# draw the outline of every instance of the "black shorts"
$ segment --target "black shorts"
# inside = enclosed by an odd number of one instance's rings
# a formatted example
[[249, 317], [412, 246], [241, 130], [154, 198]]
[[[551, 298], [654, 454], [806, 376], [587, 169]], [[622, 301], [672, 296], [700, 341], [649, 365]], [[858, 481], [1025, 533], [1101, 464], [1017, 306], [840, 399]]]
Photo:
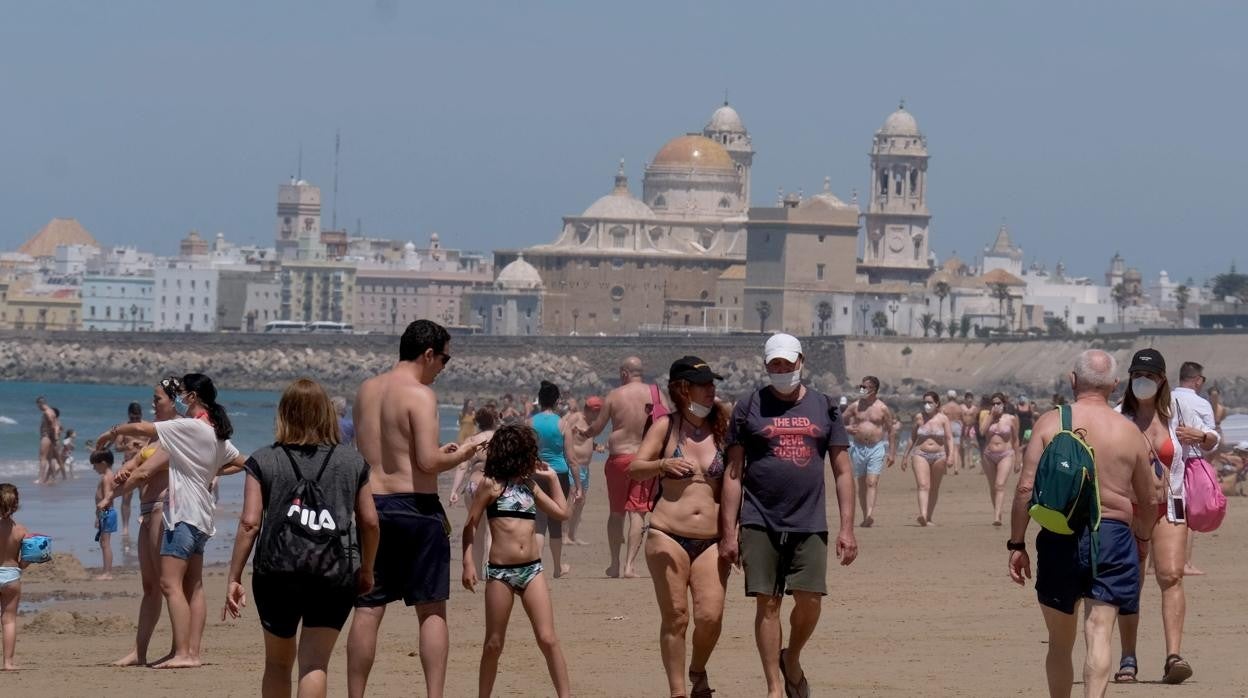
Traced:
[[304, 627], [342, 629], [352, 609], [355, 596], [355, 587], [330, 586], [321, 579], [289, 574], [259, 574], [252, 577], [253, 598], [263, 629], [279, 638], [294, 638], [301, 621]]
[[[1078, 535], [1064, 535], [1042, 530], [1037, 537], [1036, 594], [1041, 604], [1067, 614], [1073, 614], [1079, 598], [1090, 598], [1118, 607], [1120, 615], [1138, 614], [1141, 588], [1141, 574], [1136, 543], [1130, 526], [1117, 520], [1104, 519], [1097, 534], [1086, 531]], [[1092, 569], [1090, 544], [1092, 535], [1099, 535], [1099, 551], [1095, 574]]]
[[380, 539], [375, 562], [375, 581], [373, 590], [357, 598], [355, 607], [377, 607], [402, 599], [408, 606], [445, 601], [450, 597], [450, 523], [437, 495], [424, 493], [373, 495], [380, 526]]
[[[539, 509], [535, 521], [535, 532], [540, 535], [547, 535], [552, 539], [563, 539], [562, 521], [550, 519], [544, 512]], [[571, 488], [570, 473], [559, 473], [558, 478], [565, 500], [568, 496]], [[539, 480], [538, 484], [548, 496], [553, 495], [543, 480]]]

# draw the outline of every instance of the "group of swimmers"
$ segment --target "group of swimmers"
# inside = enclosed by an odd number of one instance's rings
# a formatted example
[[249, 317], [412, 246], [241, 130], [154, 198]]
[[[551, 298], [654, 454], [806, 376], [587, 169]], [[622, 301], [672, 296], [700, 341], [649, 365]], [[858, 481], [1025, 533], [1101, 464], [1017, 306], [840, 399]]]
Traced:
[[[148, 665], [147, 645], [163, 602], [168, 607], [175, 638], [169, 655], [152, 666], [197, 666], [205, 615], [201, 580], [203, 544], [212, 533], [209, 489], [212, 478], [246, 469], [247, 483], [223, 615], [239, 616], [247, 601], [242, 572], [254, 549], [252, 593], [266, 637], [265, 695], [288, 695], [297, 657], [300, 695], [324, 695], [328, 658], [347, 617], [348, 694], [364, 696], [376, 651], [377, 634], [389, 603], [400, 599], [416, 609], [427, 695], [443, 696], [447, 666], [450, 526], [438, 495], [438, 474], [456, 470], [450, 501], [466, 503], [461, 584], [485, 596], [485, 630], [478, 679], [479, 695], [492, 693], [512, 604], [519, 596], [560, 697], [572, 691], [541, 558], [549, 541], [555, 577], [566, 574], [560, 527], [583, 501], [595, 437], [610, 426], [606, 471], [610, 576], [637, 576], [636, 559], [643, 551], [661, 613], [660, 653], [671, 696], [711, 696], [707, 665], [719, 637], [731, 566], [742, 566], [746, 594], [756, 600], [755, 636], [769, 696], [809, 696], [801, 652], [817, 626], [830, 547], [844, 566], [856, 559], [855, 488], [864, 510], [863, 526], [874, 525], [875, 492], [882, 469], [895, 461], [899, 420], [879, 398], [879, 379], [864, 376], [856, 400], [837, 400], [802, 383], [807, 360], [797, 339], [781, 333], [768, 338], [762, 354], [768, 384], [728, 404], [717, 398], [715, 370], [698, 356], [681, 357], [670, 366], [665, 390], [644, 381], [641, 360], [631, 356], [621, 364], [618, 388], [559, 414], [560, 388], [543, 381], [535, 410], [506, 424], [495, 404], [471, 411], [475, 432], [457, 443], [440, 444], [434, 381], [451, 360], [451, 336], [438, 324], [420, 319], [406, 329], [394, 368], [361, 384], [354, 403], [355, 450], [345, 443], [329, 397], [311, 381], [298, 381], [282, 395], [275, 444], [245, 459], [229, 443], [229, 423], [206, 376], [163, 379], [154, 390], [155, 423], [117, 425], [101, 436], [96, 450], [130, 436], [146, 443], [112, 478], [117, 488], [139, 487], [142, 512], [139, 555], [144, 586], [135, 648], [119, 665]], [[1175, 418], [1161, 406], [1188, 400], [1190, 413], [1204, 419], [1190, 396], [1205, 380], [1198, 364], [1184, 364], [1172, 399], [1159, 353], [1151, 364], [1133, 365], [1123, 410], [1149, 438], [1161, 423], [1154, 456], [1159, 472], [1147, 488], [1108, 457], [1102, 485], [1106, 519], [1132, 521], [1114, 496], [1144, 502], [1134, 526], [1139, 562], [1104, 556], [1101, 570], [1073, 567], [1045, 540], [1037, 587], [1050, 631], [1050, 653], [1070, 655], [1073, 605], [1084, 596], [1123, 614], [1121, 681], [1135, 680], [1136, 625], [1126, 620], [1139, 603], [1139, 566], [1151, 545], [1163, 601], [1167, 648], [1164, 679], [1176, 683], [1192, 674], [1181, 654], [1184, 524], [1169, 509], [1156, 521], [1153, 486], [1174, 500], [1172, 469], [1186, 453], [1216, 448], [1217, 436]], [[1054, 432], [1051, 414], [1035, 421], [1030, 445], [1019, 407], [997, 392], [982, 411], [969, 394], [956, 410], [928, 391], [901, 463], [915, 470], [920, 525], [932, 525], [943, 472], [969, 463], [965, 443], [983, 433], [979, 453], [999, 526], [1007, 474], [1021, 471], [1017, 498], [1028, 492], [1038, 456]], [[275, 557], [284, 525], [323, 528], [325, 518], [351, 527], [356, 544], [343, 553], [349, 574], [330, 587], [311, 586]], [[1112, 357], [1087, 351], [1072, 374], [1077, 425], [1091, 419], [1114, 385]], [[1027, 514], [1016, 497], [1011, 530], [1011, 573], [1018, 582], [1031, 571], [1022, 543]], [[1113, 427], [1091, 420], [1098, 453], [1119, 450], [1125, 418]], [[324, 495], [314, 505], [279, 498], [314, 473]], [[830, 463], [838, 504], [838, 528], [830, 542], [823, 463]], [[4, 494], [0, 487], [0, 546], [20, 533]], [[1060, 657], [1047, 663], [1054, 696], [1070, 686]], [[1099, 630], [1088, 642], [1097, 687], [1104, 644]], [[779, 614], [786, 595], [793, 603], [787, 642]], [[14, 566], [10, 547], [0, 547], [0, 571]], [[686, 658], [686, 637], [692, 624], [692, 654]], [[6, 667], [12, 657], [6, 623]]]

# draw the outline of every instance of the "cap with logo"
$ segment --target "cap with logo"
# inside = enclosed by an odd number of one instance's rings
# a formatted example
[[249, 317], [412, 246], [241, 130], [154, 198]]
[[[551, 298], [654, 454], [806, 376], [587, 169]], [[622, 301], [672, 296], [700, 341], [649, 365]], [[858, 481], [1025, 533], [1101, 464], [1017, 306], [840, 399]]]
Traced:
[[722, 376], [713, 372], [707, 363], [695, 356], [685, 356], [672, 363], [669, 373], [669, 380], [684, 380], [694, 384], [704, 385], [709, 384], [716, 380], [722, 380]]
[[1164, 378], [1166, 374], [1166, 369], [1164, 357], [1157, 349], [1147, 348], [1136, 352], [1133, 357], [1129, 373], [1143, 372], [1150, 373]]
[[764, 345], [765, 361], [769, 362], [776, 358], [780, 358], [790, 362], [796, 362], [802, 354], [802, 347], [800, 341], [794, 336], [783, 333], [778, 333], [771, 336]]

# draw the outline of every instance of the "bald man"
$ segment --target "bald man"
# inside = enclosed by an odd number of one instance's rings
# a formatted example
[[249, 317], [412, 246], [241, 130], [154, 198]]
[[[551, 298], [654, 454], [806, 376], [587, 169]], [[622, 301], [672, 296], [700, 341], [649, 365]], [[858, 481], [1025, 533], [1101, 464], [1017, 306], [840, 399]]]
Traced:
[[[611, 562], [605, 573], [611, 577], [636, 577], [635, 560], [642, 543], [645, 523], [655, 480], [635, 481], [629, 478], [628, 469], [641, 443], [651, 406], [663, 400], [658, 387], [643, 383], [642, 360], [634, 355], [623, 360], [619, 370], [620, 386], [609, 392], [600, 413], [586, 429], [577, 431], [582, 437], [593, 438], [602, 432], [609, 422], [613, 427], [607, 443], [609, 456], [604, 467], [610, 510], [607, 528]], [[620, 549], [624, 541], [624, 523], [626, 516], [629, 524], [627, 534], [628, 550], [621, 573]]]

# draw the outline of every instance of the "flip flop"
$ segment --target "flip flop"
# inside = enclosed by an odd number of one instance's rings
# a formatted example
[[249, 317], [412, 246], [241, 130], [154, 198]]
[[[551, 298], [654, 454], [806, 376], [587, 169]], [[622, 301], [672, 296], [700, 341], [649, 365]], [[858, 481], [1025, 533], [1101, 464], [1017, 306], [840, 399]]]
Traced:
[[1129, 655], [1124, 655], [1120, 662], [1120, 668], [1113, 678], [1115, 683], [1137, 683], [1138, 664], [1135, 656]]
[[1193, 670], [1189, 663], [1179, 655], [1172, 654], [1166, 657], [1162, 682], [1166, 684], [1179, 684], [1189, 678], [1193, 675]]
[[689, 678], [692, 685], [692, 689], [688, 698], [712, 698], [712, 695], [715, 691], [709, 687], [707, 672], [695, 672], [691, 670], [689, 673]]
[[791, 682], [785, 667], [785, 656], [787, 652], [787, 648], [781, 650], [780, 657], [780, 667], [785, 690], [786, 698], [810, 698], [810, 691], [807, 679], [804, 673], [801, 679], [796, 682]]

